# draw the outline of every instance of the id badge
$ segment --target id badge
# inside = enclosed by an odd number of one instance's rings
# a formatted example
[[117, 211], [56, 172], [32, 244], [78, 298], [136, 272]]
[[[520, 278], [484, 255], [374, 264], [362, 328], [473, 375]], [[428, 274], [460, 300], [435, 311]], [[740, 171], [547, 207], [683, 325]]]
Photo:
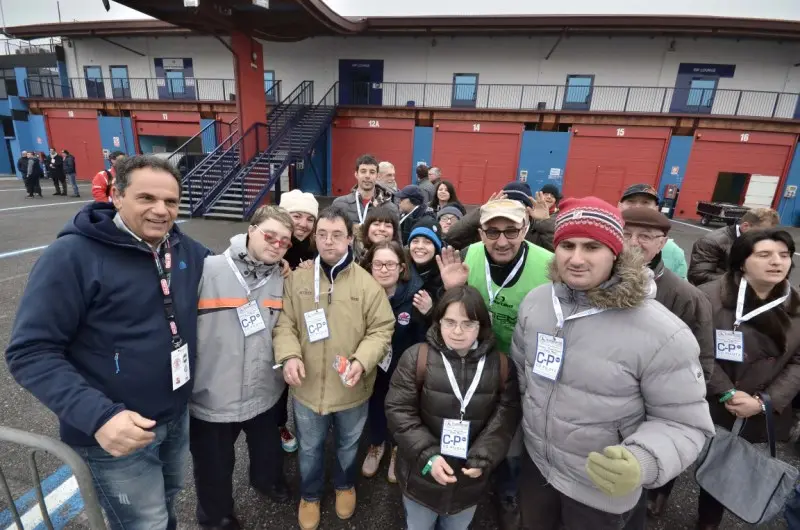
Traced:
[[450, 419], [444, 419], [441, 438], [440, 449], [441, 454], [466, 460], [467, 458], [469, 443], [469, 421]]
[[558, 337], [543, 333], [538, 333], [537, 337], [536, 354], [533, 366], [533, 373], [552, 381], [556, 381], [559, 374], [562, 362], [564, 350], [564, 342], [563, 337]]
[[738, 331], [722, 330], [716, 329], [716, 359], [725, 361], [740, 362], [744, 362], [743, 337], [742, 332]]
[[306, 312], [304, 315], [309, 340], [312, 343], [329, 338], [329, 333], [327, 321], [323, 307], [318, 309]]
[[267, 328], [263, 320], [260, 310], [256, 301], [251, 301], [246, 304], [236, 308], [240, 324], [245, 336], [248, 337]]
[[186, 384], [190, 379], [190, 368], [188, 352], [188, 345], [185, 344], [171, 352], [172, 389], [174, 391]]
[[393, 354], [393, 350], [390, 344], [387, 348], [387, 352], [382, 360], [378, 365], [384, 372], [388, 372], [390, 367]]

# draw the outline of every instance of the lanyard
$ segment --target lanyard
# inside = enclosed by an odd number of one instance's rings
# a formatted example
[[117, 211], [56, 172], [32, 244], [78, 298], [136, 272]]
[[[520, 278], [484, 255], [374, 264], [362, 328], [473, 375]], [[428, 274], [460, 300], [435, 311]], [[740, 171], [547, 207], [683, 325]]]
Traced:
[[[320, 259], [319, 255], [315, 258], [314, 265], [314, 288], [315, 304], [319, 305], [320, 283]], [[331, 278], [333, 278], [333, 273], [337, 267], [341, 265], [348, 257], [347, 252], [331, 269]], [[335, 285], [332, 279], [330, 285], [328, 292], [328, 303], [331, 304], [331, 296]]]
[[565, 318], [564, 317], [559, 299], [556, 295], [554, 286], [552, 286], [551, 291], [553, 307], [557, 320], [557, 330], [563, 329], [565, 322], [569, 320], [572, 320], [601, 313], [605, 311], [605, 309], [593, 308], [569, 316]]
[[158, 274], [161, 289], [164, 299], [164, 306], [165, 316], [169, 325], [173, 346], [176, 349], [181, 346], [183, 342], [178, 332], [170, 286], [171, 278], [172, 254], [170, 245], [168, 239], [165, 245], [163, 264], [157, 251], [152, 251], [152, 253]]
[[782, 297], [762, 306], [743, 316], [744, 302], [747, 283], [746, 279], [742, 277], [739, 287], [736, 309], [736, 319], [734, 323], [734, 331], [743, 323], [779, 305], [783, 303], [788, 299], [790, 292], [790, 286], [787, 290], [787, 293]]
[[736, 232], [736, 236], [737, 238], [741, 236], [741, 232], [738, 223], [735, 227]]
[[227, 262], [234, 274], [240, 284], [246, 292], [246, 296], [249, 300], [251, 292], [258, 289], [267, 283], [269, 276], [265, 277], [251, 289], [248, 286], [245, 280], [238, 269], [232, 258], [228, 252], [226, 252], [225, 255]]
[[362, 212], [360, 197], [358, 191], [356, 191], [355, 194], [357, 214], [360, 224], [363, 224], [366, 218], [369, 207], [371, 201], [367, 203], [364, 208]]
[[409, 213], [405, 215], [401, 218], [399, 223], [401, 224], [419, 208], [419, 206], [415, 206]]
[[448, 378], [454, 393], [460, 404], [460, 416], [462, 421], [465, 414], [466, 409], [474, 394], [480, 381], [486, 359], [485, 355], [480, 359], [478, 365], [476, 373], [464, 397], [462, 396], [451, 365], [445, 356], [441, 354]]
[[493, 291], [492, 286], [493, 282], [491, 276], [490, 267], [488, 258], [484, 258], [487, 292], [488, 290], [489, 308], [493, 305], [494, 300], [501, 290], [514, 278], [521, 268], [525, 261], [527, 256], [527, 247], [523, 254], [500, 286], [497, 292]]

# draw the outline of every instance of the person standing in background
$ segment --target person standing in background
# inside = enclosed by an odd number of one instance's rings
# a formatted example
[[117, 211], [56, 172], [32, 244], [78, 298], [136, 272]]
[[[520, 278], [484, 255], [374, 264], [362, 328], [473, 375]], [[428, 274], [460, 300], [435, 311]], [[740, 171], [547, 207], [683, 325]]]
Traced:
[[92, 180], [92, 194], [96, 202], [109, 202], [112, 200], [111, 195], [111, 190], [113, 185], [113, 181], [116, 174], [116, 163], [127, 156], [120, 151], [114, 151], [109, 156], [109, 160], [111, 164], [111, 168], [102, 170], [95, 175]]
[[285, 259], [293, 271], [303, 261], [313, 259], [315, 253], [312, 234], [320, 206], [313, 194], [296, 189], [285, 193], [281, 194], [280, 207], [285, 209], [290, 215], [293, 221], [292, 245], [285, 254]]
[[66, 179], [63, 164], [63, 157], [59, 155], [55, 148], [51, 148], [48, 167], [48, 173], [51, 179], [53, 180], [56, 191], [55, 195], [67, 196]]
[[397, 206], [394, 202], [394, 194], [377, 181], [378, 175], [378, 163], [374, 156], [367, 154], [360, 156], [356, 161], [354, 175], [357, 183], [348, 195], [337, 197], [331, 205], [343, 209], [347, 215], [349, 222], [355, 225], [353, 229], [358, 230], [358, 226], [364, 223], [370, 208], [383, 205], [396, 211]]
[[398, 192], [398, 187], [396, 181], [396, 173], [395, 166], [391, 163], [387, 161], [380, 161], [378, 168], [378, 174], [377, 183], [382, 185], [387, 189], [393, 192]]
[[77, 184], [76, 171], [76, 165], [75, 158], [67, 149], [62, 150], [63, 158], [63, 166], [64, 172], [69, 182], [73, 189], [73, 193], [72, 197], [76, 198], [80, 197], [79, 189]]
[[25, 182], [28, 193], [27, 198], [33, 198], [35, 192], [39, 198], [43, 198], [40, 181], [43, 176], [43, 170], [38, 158], [34, 152], [30, 151], [27, 154], [27, 161], [25, 165]]
[[17, 160], [16, 167], [20, 175], [23, 180], [27, 177], [27, 170], [28, 160], [27, 151], [22, 150], [21, 153], [20, 158]]

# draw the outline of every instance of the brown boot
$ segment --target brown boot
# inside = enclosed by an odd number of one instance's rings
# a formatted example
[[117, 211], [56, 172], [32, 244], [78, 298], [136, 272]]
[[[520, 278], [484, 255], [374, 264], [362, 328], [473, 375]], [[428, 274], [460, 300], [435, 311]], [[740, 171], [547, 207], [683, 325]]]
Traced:
[[308, 501], [301, 499], [298, 512], [298, 521], [299, 525], [302, 530], [315, 530], [318, 528], [320, 520], [320, 501]]
[[336, 500], [335, 504], [337, 516], [341, 519], [344, 520], [351, 518], [355, 511], [357, 502], [355, 488], [351, 488], [346, 490], [336, 490]]
[[664, 512], [667, 506], [669, 496], [663, 493], [657, 493], [647, 500], [647, 510], [648, 516], [653, 518], [657, 518], [661, 516]]

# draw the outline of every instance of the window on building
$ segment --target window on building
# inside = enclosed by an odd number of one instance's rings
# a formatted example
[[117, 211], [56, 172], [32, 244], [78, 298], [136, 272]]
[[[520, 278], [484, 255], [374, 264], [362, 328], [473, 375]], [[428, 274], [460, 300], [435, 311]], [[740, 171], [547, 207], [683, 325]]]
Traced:
[[272, 70], [264, 70], [264, 89], [266, 98], [268, 102], [275, 102], [278, 96], [277, 93], [277, 87], [275, 77], [275, 72]]
[[476, 107], [479, 74], [475, 73], [455, 73], [453, 79], [452, 107]]
[[105, 98], [105, 93], [101, 67], [97, 66], [84, 66], [84, 75], [86, 87], [87, 98]]
[[128, 66], [110, 66], [109, 68], [112, 86], [112, 91], [114, 99], [130, 99], [131, 96], [130, 91], [130, 83], [128, 75]]
[[168, 89], [171, 96], [176, 97], [182, 97], [185, 93], [185, 79], [183, 70], [167, 70], [165, 73]]
[[0, 90], [2, 93], [0, 99], [4, 99], [10, 96], [18, 96], [18, 89], [16, 81], [16, 77], [14, 69], [11, 69], [0, 69]]
[[577, 110], [590, 110], [592, 92], [594, 79], [594, 75], [575, 74], [567, 76], [565, 93], [564, 98], [563, 108]]
[[718, 82], [718, 78], [699, 77], [691, 79], [687, 101], [687, 107], [698, 109], [710, 110], [713, 103], [714, 95]]

